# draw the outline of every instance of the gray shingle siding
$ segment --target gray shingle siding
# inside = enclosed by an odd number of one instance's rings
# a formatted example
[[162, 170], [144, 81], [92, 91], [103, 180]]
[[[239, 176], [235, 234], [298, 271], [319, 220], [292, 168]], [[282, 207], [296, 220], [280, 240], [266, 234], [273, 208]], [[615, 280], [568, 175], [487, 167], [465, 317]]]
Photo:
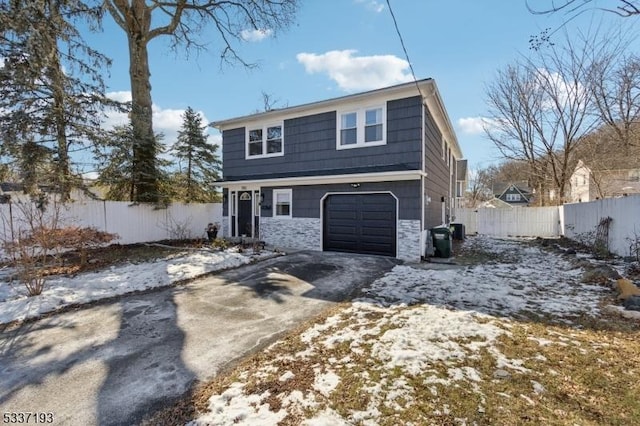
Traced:
[[[278, 187], [277, 188], [292, 188], [293, 206], [293, 217], [320, 218], [320, 200], [326, 193], [349, 192], [365, 192], [390, 191], [399, 199], [399, 220], [420, 220], [421, 211], [420, 186], [420, 180], [404, 181], [382, 182], [362, 183], [359, 188], [353, 188], [348, 184], [311, 185]], [[273, 213], [272, 192], [276, 187], [263, 187], [261, 190], [265, 200], [261, 208], [261, 217], [271, 217]]]
[[[445, 201], [448, 206], [450, 176], [450, 172], [445, 160], [443, 160], [442, 141], [443, 137], [432, 117], [428, 110], [425, 107], [425, 171], [427, 174], [425, 181], [425, 216], [423, 224], [425, 230], [441, 224], [442, 220], [441, 207], [442, 209], [441, 197], [445, 196]], [[427, 196], [432, 200], [428, 203]]]
[[245, 127], [223, 131], [223, 173], [225, 181], [282, 177], [342, 174], [385, 171], [419, 170], [421, 166], [421, 115], [422, 107], [418, 96], [387, 102], [387, 145], [341, 150], [336, 150], [336, 111], [295, 118], [284, 121], [284, 156], [245, 160]]

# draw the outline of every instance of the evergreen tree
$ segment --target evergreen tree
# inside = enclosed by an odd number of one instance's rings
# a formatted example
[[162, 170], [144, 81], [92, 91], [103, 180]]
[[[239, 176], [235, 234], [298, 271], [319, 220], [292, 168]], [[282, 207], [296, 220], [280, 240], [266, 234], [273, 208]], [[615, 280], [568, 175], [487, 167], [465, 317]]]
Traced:
[[[97, 154], [97, 160], [101, 165], [97, 182], [107, 188], [106, 199], [120, 201], [135, 201], [136, 182], [139, 178], [133, 154], [137, 142], [132, 125], [115, 126], [111, 133], [109, 140]], [[154, 170], [158, 171], [158, 181], [159, 185], [158, 202], [169, 203], [171, 196], [168, 173], [164, 170], [172, 164], [169, 160], [158, 157], [154, 163]], [[154, 136], [154, 150], [160, 154], [164, 151], [160, 142], [163, 136], [159, 134]]]
[[219, 196], [215, 191], [215, 183], [220, 179], [221, 162], [217, 155], [218, 146], [208, 142], [207, 126], [202, 124], [202, 118], [189, 106], [183, 115], [183, 123], [176, 142], [172, 148], [174, 156], [178, 159], [179, 171], [174, 175], [177, 199], [186, 202], [215, 202]]
[[22, 158], [23, 154], [43, 151], [34, 149], [33, 143], [52, 152], [52, 156], [39, 155], [35, 157], [38, 161], [52, 161], [51, 173], [46, 175], [30, 176], [57, 187], [64, 199], [68, 198], [76, 177], [70, 154], [75, 150], [85, 149], [92, 144], [99, 143], [104, 135], [100, 128], [104, 106], [116, 104], [104, 96], [105, 89], [101, 74], [110, 61], [85, 43], [75, 25], [82, 24], [98, 26], [102, 12], [99, 4], [87, 4], [80, 0], [14, 0], [0, 2], [0, 58], [4, 59], [0, 67], [0, 135], [3, 143], [0, 154], [14, 159], [17, 164], [28, 165], [32, 170], [22, 170], [28, 175], [34, 170], [33, 157]]

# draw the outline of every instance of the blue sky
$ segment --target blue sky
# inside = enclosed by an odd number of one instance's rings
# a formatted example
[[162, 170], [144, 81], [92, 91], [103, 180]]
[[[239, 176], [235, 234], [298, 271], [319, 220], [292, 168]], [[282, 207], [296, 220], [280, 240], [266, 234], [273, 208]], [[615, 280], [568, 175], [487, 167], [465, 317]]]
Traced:
[[[181, 123], [180, 115], [188, 105], [201, 112], [208, 122], [250, 114], [263, 108], [262, 91], [278, 100], [276, 106], [293, 106], [409, 81], [412, 77], [385, 0], [303, 0], [295, 24], [280, 34], [246, 32], [246, 41], [236, 49], [246, 61], [260, 63], [259, 68], [252, 70], [220, 65], [218, 38], [203, 36], [211, 45], [210, 51], [187, 55], [169, 50], [166, 39], [156, 39], [149, 44], [152, 92], [155, 110], [154, 127], [166, 135], [165, 143], [171, 144]], [[529, 37], [547, 28], [557, 29], [566, 17], [562, 15], [533, 15], [527, 9], [525, 0], [390, 0], [417, 78], [435, 78], [465, 156], [473, 167], [483, 167], [500, 160], [491, 143], [482, 134], [478, 119], [487, 113], [484, 98], [485, 85], [491, 82], [497, 70], [529, 53]], [[106, 15], [103, 32], [87, 37], [94, 47], [114, 60], [107, 83], [112, 96], [121, 99], [129, 98], [128, 55], [125, 34]], [[611, 14], [586, 12], [567, 27], [570, 34], [574, 26], [588, 27], [594, 19], [621, 25], [633, 25], [633, 18], [622, 19]], [[552, 0], [529, 0], [533, 4], [548, 5]], [[219, 141], [221, 136], [212, 128], [210, 140]], [[110, 122], [124, 121], [124, 116], [112, 116]]]

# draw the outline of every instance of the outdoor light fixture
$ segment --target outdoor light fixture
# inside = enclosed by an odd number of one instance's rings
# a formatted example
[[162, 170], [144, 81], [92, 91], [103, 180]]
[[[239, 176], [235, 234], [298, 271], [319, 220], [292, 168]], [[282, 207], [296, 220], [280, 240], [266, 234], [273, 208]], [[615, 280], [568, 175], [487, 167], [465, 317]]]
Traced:
[[351, 183], [350, 186], [354, 188], [356, 188], [360, 187], [360, 183]]

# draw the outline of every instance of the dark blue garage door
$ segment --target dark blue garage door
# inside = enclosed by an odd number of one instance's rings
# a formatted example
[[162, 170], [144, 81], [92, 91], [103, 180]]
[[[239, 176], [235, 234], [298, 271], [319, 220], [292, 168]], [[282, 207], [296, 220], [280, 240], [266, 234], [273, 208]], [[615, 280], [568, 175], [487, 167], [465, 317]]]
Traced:
[[329, 251], [337, 251], [377, 255], [396, 256], [396, 199], [389, 194], [338, 194], [327, 196], [324, 203], [323, 222], [323, 249]]

